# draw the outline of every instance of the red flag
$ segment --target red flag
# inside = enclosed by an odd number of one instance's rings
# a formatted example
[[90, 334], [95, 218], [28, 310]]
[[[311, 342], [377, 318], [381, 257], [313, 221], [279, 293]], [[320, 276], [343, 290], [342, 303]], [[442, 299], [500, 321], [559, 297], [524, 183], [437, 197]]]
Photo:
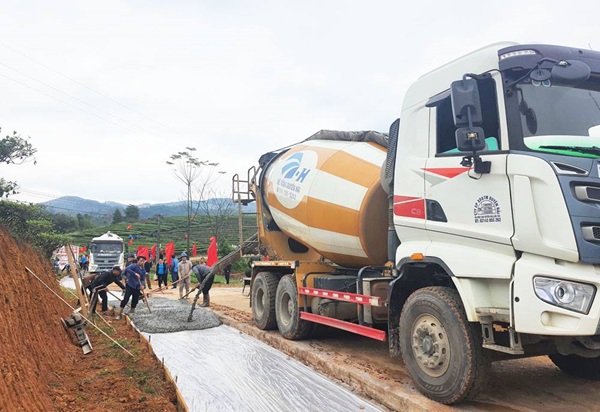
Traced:
[[207, 266], [212, 267], [218, 260], [217, 245], [215, 237], [211, 237], [210, 240], [211, 242], [209, 247], [207, 251]]
[[129, 225], [125, 228], [128, 230], [132, 230], [133, 228], [133, 226], [131, 225]]
[[173, 253], [174, 255], [175, 247], [174, 242], [170, 242], [165, 245], [165, 252], [167, 261], [170, 266], [172, 259], [172, 257]]
[[128, 243], [131, 247], [133, 244], [133, 239], [130, 239]]
[[196, 243], [194, 243], [192, 249], [192, 256], [197, 256], [197, 247]]
[[145, 259], [148, 259], [148, 246], [144, 246], [140, 245], [137, 250], [137, 255], [138, 257], [142, 256], [147, 258]]
[[156, 260], [156, 253], [157, 245], [153, 245], [151, 249], [151, 254], [152, 260]]
[[86, 251], [86, 247], [84, 246], [79, 248], [79, 253], [85, 253]]

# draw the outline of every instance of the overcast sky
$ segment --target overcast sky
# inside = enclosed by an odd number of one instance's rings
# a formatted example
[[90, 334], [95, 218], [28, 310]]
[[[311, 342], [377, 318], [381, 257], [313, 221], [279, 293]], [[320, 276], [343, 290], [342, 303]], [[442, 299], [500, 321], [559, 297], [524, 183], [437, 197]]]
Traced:
[[301, 140], [321, 129], [388, 131], [389, 125], [399, 115], [405, 90], [417, 77], [449, 61], [485, 45], [505, 40], [557, 44], [600, 50], [600, 2], [509, 1], [495, 2], [449, 1], [429, 2], [371, 1], [147, 1], [11, 1], [3, 0], [0, 9], [0, 124], [3, 134], [17, 130], [37, 147], [37, 165], [0, 165], [0, 176], [20, 183], [23, 193], [14, 198], [41, 202], [64, 194], [134, 204], [178, 201], [182, 190], [165, 163], [170, 154], [189, 146], [198, 148], [199, 157], [220, 163], [222, 193], [228, 195], [232, 173], [244, 173], [266, 152]]

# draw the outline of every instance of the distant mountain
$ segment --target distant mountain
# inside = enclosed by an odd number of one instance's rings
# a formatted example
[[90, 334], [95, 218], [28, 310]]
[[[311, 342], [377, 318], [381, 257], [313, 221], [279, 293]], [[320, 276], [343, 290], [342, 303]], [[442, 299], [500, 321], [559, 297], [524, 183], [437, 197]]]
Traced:
[[[41, 203], [51, 213], [62, 213], [71, 216], [75, 216], [78, 214], [88, 214], [96, 218], [107, 218], [112, 219], [112, 215], [117, 207], [123, 212], [127, 205], [112, 201], [102, 202], [97, 201], [74, 196], [64, 196], [62, 197]], [[171, 202], [169, 203], [148, 204], [138, 205], [141, 219], [146, 219], [159, 214], [165, 216], [182, 216], [187, 214], [185, 206], [182, 202]], [[237, 214], [238, 209], [237, 204], [230, 199], [226, 198], [215, 198], [204, 201], [201, 206], [199, 214], [205, 214], [207, 210], [212, 214], [220, 210], [227, 214]], [[243, 207], [243, 213], [256, 213], [256, 207], [255, 202]]]

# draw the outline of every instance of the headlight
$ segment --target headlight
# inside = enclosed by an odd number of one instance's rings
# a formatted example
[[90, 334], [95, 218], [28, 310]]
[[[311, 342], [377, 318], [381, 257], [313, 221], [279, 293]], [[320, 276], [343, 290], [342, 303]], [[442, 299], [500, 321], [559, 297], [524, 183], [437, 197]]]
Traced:
[[534, 288], [537, 297], [546, 302], [556, 306], [582, 313], [587, 314], [591, 306], [596, 291], [596, 287], [592, 285], [544, 277], [534, 277]]

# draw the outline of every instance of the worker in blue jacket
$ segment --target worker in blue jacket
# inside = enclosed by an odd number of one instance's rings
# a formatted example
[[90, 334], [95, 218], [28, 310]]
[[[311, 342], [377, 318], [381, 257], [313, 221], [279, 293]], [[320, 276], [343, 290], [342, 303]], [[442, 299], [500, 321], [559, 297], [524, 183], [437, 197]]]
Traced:
[[124, 272], [126, 277], [126, 283], [125, 294], [121, 302], [119, 311], [116, 317], [117, 320], [121, 319], [123, 310], [128, 303], [130, 298], [132, 299], [131, 304], [131, 309], [129, 313], [135, 313], [135, 309], [139, 300], [141, 291], [145, 288], [145, 281], [146, 273], [144, 266], [146, 259], [144, 256], [139, 256], [136, 262], [127, 266]]

